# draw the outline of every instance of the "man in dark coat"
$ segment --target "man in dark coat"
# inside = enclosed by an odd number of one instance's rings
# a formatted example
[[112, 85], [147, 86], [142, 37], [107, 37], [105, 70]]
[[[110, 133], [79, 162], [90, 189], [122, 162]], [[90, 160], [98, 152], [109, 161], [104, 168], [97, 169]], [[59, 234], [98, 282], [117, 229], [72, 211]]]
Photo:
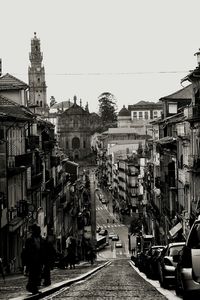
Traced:
[[26, 265], [28, 269], [29, 273], [28, 274], [28, 282], [26, 288], [28, 291], [34, 294], [38, 293], [38, 286], [40, 286], [41, 282], [41, 276], [45, 253], [44, 252], [45, 246], [45, 242], [43, 238], [41, 236], [41, 231], [40, 227], [36, 224], [35, 224], [33, 225], [32, 226], [32, 233], [31, 237], [26, 239], [25, 245], [25, 249]]
[[53, 268], [55, 262], [56, 256], [56, 251], [53, 245], [48, 236], [47, 237], [44, 244], [44, 259], [43, 264], [44, 262], [43, 270], [43, 274], [42, 274], [44, 281], [43, 285], [47, 286], [51, 285], [51, 271]]

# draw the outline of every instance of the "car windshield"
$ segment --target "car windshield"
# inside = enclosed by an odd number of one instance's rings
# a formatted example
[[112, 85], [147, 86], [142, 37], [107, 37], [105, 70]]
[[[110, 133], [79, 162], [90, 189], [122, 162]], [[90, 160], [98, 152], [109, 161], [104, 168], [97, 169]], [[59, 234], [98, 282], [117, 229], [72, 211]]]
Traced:
[[173, 256], [178, 255], [179, 251], [182, 250], [183, 246], [184, 245], [178, 245], [180, 246], [175, 246], [170, 248], [169, 255], [169, 256]]

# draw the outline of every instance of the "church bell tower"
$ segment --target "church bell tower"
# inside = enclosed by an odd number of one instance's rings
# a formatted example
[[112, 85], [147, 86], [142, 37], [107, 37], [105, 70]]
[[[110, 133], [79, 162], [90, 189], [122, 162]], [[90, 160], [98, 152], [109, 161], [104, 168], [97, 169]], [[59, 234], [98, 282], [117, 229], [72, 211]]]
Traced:
[[29, 84], [29, 106], [32, 110], [35, 113], [44, 117], [48, 116], [48, 113], [49, 109], [47, 104], [47, 100], [46, 91], [47, 88], [45, 80], [45, 71], [44, 66], [42, 66], [43, 55], [40, 49], [40, 39], [37, 38], [36, 33], [34, 33], [34, 37], [31, 41], [31, 51], [29, 54], [30, 63], [31, 63], [28, 70]]

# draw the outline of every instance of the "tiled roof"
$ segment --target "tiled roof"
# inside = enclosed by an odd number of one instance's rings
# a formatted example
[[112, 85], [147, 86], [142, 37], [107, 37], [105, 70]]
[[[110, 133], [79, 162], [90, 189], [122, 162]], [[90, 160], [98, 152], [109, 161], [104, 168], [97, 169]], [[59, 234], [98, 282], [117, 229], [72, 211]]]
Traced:
[[148, 105], [155, 104], [155, 102], [145, 101], [140, 101], [134, 105]]
[[34, 114], [25, 107], [20, 105], [13, 101], [5, 97], [0, 95], [0, 112], [3, 116], [8, 118], [10, 117], [14, 118], [18, 120], [25, 121], [33, 119], [34, 115]]
[[176, 92], [171, 94], [167, 96], [162, 97], [160, 100], [164, 100], [167, 99], [165, 100], [173, 99], [171, 100], [175, 99], [173, 100], [180, 99], [191, 99], [192, 97], [192, 84], [189, 85], [185, 87], [180, 90], [176, 91]]
[[8, 90], [15, 89], [13, 90], [20, 89], [27, 89], [28, 87], [28, 85], [22, 81], [12, 75], [11, 75], [8, 73], [0, 77], [0, 90]]

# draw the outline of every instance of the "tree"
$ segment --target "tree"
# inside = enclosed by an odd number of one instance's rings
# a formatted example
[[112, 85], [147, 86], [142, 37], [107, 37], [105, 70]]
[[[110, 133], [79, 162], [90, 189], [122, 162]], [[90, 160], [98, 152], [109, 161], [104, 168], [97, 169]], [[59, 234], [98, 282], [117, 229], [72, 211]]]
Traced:
[[116, 100], [113, 94], [112, 94], [108, 92], [104, 92], [98, 97], [99, 105], [99, 113], [103, 123], [105, 125], [113, 123], [116, 123], [117, 119], [117, 115], [116, 110], [117, 109]]

